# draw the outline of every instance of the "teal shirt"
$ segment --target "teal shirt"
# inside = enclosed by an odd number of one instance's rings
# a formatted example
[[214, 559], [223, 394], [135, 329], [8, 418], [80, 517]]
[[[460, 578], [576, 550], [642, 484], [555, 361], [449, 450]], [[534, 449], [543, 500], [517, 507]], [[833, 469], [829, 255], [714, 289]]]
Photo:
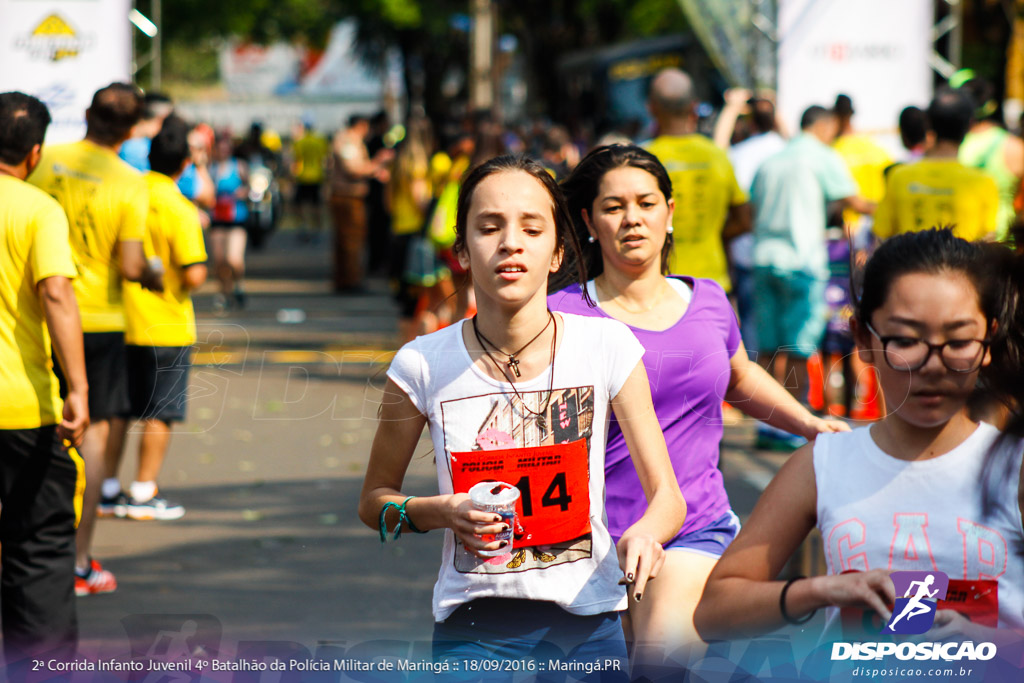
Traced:
[[764, 162], [756, 173], [751, 189], [751, 200], [755, 209], [754, 230], [754, 265], [783, 271], [802, 272], [824, 278], [828, 276], [828, 260], [826, 234], [827, 204], [857, 194], [857, 186], [841, 157], [831, 148], [809, 134], [801, 134], [789, 142], [784, 149]]

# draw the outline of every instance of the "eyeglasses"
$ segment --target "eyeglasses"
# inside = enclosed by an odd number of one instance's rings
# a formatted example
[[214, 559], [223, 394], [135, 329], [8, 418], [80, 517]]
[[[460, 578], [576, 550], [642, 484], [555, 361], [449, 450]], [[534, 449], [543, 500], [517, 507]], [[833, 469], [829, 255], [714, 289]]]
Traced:
[[965, 373], [974, 372], [980, 368], [987, 348], [991, 344], [990, 340], [968, 339], [959, 339], [949, 340], [940, 344], [932, 344], [918, 338], [902, 336], [882, 336], [867, 322], [866, 327], [883, 345], [883, 355], [888, 366], [896, 371], [916, 371], [927, 363], [933, 352], [937, 351], [944, 366], [952, 372]]

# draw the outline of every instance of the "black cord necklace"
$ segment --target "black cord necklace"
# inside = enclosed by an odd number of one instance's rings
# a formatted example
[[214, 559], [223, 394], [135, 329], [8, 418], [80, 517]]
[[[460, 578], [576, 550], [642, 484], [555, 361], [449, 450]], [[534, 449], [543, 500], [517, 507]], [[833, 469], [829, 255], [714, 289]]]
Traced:
[[[472, 322], [475, 337], [486, 355], [495, 367], [511, 384], [514, 394], [525, 411], [539, 418], [540, 421], [544, 421], [550, 402], [553, 391], [554, 375], [554, 364], [556, 352], [557, 336], [557, 318], [549, 311], [549, 319], [548, 323], [541, 332], [515, 353], [510, 355], [510, 359], [524, 350], [527, 346], [538, 338], [550, 325], [554, 324], [554, 332], [552, 338], [550, 356], [549, 385], [544, 405], [539, 412], [533, 410], [528, 407], [516, 387], [514, 381], [502, 367], [486, 346], [490, 345], [502, 353], [500, 349], [486, 339], [478, 330], [475, 315]], [[517, 369], [518, 359], [515, 366], [511, 361], [505, 364], [512, 368], [517, 376], [521, 376]]]
[[519, 362], [517, 356], [542, 335], [551, 324], [554, 319], [553, 314], [548, 309], [549, 320], [539, 333], [532, 338], [516, 351], [512, 353], [507, 353], [480, 333], [477, 326], [476, 317], [475, 315], [472, 320], [474, 333], [486, 352], [491, 355], [484, 343], [493, 348], [498, 352], [508, 357], [506, 364], [517, 378], [522, 377], [518, 368]]

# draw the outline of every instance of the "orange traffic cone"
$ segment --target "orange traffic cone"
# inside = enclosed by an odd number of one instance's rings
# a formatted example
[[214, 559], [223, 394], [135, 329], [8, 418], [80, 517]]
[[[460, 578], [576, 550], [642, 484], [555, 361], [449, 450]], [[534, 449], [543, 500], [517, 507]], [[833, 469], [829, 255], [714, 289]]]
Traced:
[[825, 407], [825, 392], [824, 385], [825, 379], [820, 354], [816, 353], [807, 358], [807, 367], [809, 384], [808, 401], [809, 405], [816, 411], [824, 411]]
[[873, 368], [868, 367], [858, 375], [855, 396], [855, 404], [851, 412], [851, 418], [855, 420], [879, 420], [885, 415], [884, 402], [877, 381], [877, 377]]

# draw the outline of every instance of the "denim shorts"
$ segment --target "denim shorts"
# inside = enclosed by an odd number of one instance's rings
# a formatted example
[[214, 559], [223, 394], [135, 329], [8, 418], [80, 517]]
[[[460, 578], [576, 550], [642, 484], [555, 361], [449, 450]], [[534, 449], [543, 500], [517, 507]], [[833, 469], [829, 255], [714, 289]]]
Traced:
[[688, 551], [716, 559], [720, 558], [727, 547], [737, 535], [740, 529], [740, 522], [734, 511], [730, 510], [720, 517], [699, 529], [679, 536], [663, 546], [665, 550], [681, 550]]
[[[627, 683], [629, 679], [626, 646], [618, 612], [608, 612], [592, 615], [573, 615], [552, 602], [522, 599], [482, 598], [461, 605], [444, 622], [434, 623], [433, 658], [435, 663], [449, 662], [452, 669], [438, 679], [446, 681], [505, 681], [514, 680], [551, 681], [577, 680]], [[567, 679], [565, 671], [547, 670], [551, 661], [564, 662], [571, 673]], [[466, 669], [465, 662], [478, 662], [479, 669]]]

